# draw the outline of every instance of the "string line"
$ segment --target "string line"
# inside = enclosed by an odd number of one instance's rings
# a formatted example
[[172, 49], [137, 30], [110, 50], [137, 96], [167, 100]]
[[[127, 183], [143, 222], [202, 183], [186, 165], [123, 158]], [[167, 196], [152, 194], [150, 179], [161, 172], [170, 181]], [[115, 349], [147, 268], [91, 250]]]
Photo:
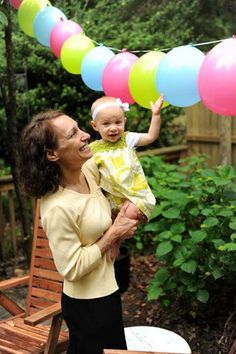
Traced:
[[[170, 47], [168, 48], [162, 48], [164, 49], [156, 48], [152, 49], [136, 50], [129, 50], [130, 53], [147, 53], [153, 51], [158, 51], [163, 52], [168, 51], [177, 47]], [[228, 38], [217, 40], [204, 42], [198, 43], [189, 43], [188, 45], [194, 46], [195, 47], [219, 43], [223, 41]], [[126, 48], [120, 49], [108, 46], [105, 47], [116, 52], [121, 52], [128, 51], [128, 49]], [[90, 40], [94, 41], [92, 42], [98, 46], [106, 46], [102, 43], [100, 43], [92, 39]]]

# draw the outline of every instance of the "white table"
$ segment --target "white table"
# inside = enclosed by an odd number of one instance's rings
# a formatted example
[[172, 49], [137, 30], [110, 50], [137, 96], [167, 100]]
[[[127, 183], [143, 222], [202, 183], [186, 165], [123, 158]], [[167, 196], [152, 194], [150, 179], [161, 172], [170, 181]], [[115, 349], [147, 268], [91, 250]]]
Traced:
[[150, 326], [134, 326], [132, 327], [125, 327], [125, 334], [127, 345], [128, 350], [160, 351], [185, 354], [191, 354], [191, 350], [187, 342], [179, 335], [174, 332], [162, 328]]

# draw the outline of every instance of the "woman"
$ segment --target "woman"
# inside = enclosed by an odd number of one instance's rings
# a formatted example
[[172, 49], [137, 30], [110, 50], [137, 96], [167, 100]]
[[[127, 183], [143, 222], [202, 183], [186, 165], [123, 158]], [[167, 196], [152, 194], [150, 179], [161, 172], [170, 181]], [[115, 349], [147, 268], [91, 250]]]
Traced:
[[110, 249], [117, 241], [133, 236], [137, 226], [137, 220], [131, 220], [125, 216], [127, 205], [123, 205], [113, 224], [111, 220], [111, 212], [109, 204], [98, 185], [99, 175], [96, 167], [91, 158], [92, 154], [88, 144], [90, 136], [79, 128], [75, 120], [59, 111], [48, 111], [37, 115], [25, 128], [22, 134], [20, 147], [21, 167], [21, 177], [26, 191], [32, 196], [40, 199], [40, 208], [42, 224], [47, 234], [57, 269], [63, 277], [62, 311], [69, 330], [70, 340], [68, 354], [102, 354], [104, 348], [115, 348], [126, 349], [126, 345], [122, 320], [121, 303], [120, 296], [115, 278], [113, 261], [110, 256]]

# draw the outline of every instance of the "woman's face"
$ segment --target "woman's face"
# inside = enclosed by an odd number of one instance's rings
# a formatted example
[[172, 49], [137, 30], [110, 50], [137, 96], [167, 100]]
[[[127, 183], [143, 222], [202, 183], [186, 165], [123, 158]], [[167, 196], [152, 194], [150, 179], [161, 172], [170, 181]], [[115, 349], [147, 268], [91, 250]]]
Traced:
[[92, 155], [88, 142], [90, 138], [90, 135], [79, 129], [77, 122], [68, 116], [67, 115], [63, 115], [50, 121], [55, 131], [58, 138], [58, 147], [53, 153], [55, 158], [54, 160], [62, 167], [72, 168], [77, 168], [82, 166]]

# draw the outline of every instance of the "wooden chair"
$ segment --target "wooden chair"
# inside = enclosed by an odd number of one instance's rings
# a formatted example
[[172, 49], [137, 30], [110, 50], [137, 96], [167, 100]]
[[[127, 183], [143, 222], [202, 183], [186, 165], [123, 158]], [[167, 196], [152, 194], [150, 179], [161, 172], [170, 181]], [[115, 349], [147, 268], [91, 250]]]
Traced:
[[[0, 321], [0, 353], [24, 354], [37, 353], [54, 354], [61, 353], [67, 349], [68, 345], [68, 334], [67, 330], [62, 330], [62, 317], [60, 299], [61, 301], [62, 279], [56, 269], [49, 246], [47, 237], [44, 232], [40, 223], [39, 206], [38, 201], [36, 204], [31, 264], [29, 275], [18, 278], [14, 278], [0, 282], [0, 303], [12, 316], [6, 319]], [[28, 284], [27, 296], [25, 310], [7, 296], [1, 291], [24, 284]]]
[[104, 349], [104, 354], [183, 354], [181, 353], [177, 353], [161, 352], [146, 351], [142, 351], [126, 350], [110, 349]]

